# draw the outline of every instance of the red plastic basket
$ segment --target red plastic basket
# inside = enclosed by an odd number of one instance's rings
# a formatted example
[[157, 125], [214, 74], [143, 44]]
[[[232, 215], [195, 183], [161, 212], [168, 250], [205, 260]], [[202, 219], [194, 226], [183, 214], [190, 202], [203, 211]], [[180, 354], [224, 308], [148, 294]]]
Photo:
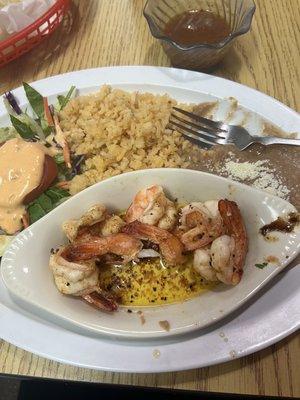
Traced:
[[50, 35], [59, 25], [62, 21], [69, 8], [70, 0], [57, 0], [55, 4], [44, 14], [39, 19], [21, 31], [14, 34], [2, 41], [0, 41], [0, 67], [13, 60], [32, 49], [35, 46]]

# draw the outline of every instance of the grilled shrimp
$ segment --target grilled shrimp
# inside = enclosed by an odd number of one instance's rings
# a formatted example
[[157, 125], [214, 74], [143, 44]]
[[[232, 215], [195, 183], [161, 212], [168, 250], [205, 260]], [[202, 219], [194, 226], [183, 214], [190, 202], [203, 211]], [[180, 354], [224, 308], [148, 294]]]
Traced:
[[86, 301], [98, 308], [108, 311], [112, 311], [116, 310], [118, 306], [114, 298], [109, 294], [108, 294], [101, 289], [99, 283], [99, 273], [94, 261], [91, 260], [83, 262], [71, 262], [66, 260], [62, 255], [66, 247], [61, 247], [57, 252], [51, 255], [49, 265], [54, 277], [55, 284], [60, 292], [64, 294], [82, 297]]
[[75, 239], [76, 242], [82, 241], [86, 241], [93, 236], [109, 236], [120, 232], [125, 223], [118, 215], [110, 215], [108, 213], [104, 221], [98, 222], [90, 226], [83, 226], [78, 229], [77, 235]]
[[204, 278], [210, 281], [218, 280], [229, 285], [235, 285], [240, 282], [243, 272], [243, 268], [247, 251], [247, 235], [243, 220], [238, 207], [236, 203], [228, 200], [220, 200], [218, 204], [219, 211], [222, 218], [226, 234], [221, 235], [212, 242], [210, 249], [199, 249], [194, 252], [194, 261], [193, 266]]
[[137, 255], [142, 248], [142, 242], [135, 238], [124, 233], [118, 233], [106, 237], [94, 236], [90, 235], [86, 240], [84, 238], [77, 242], [76, 241], [65, 247], [62, 256], [69, 261], [74, 261], [89, 260], [95, 257], [98, 257], [110, 253], [123, 257], [123, 263], [126, 263], [136, 258]]
[[66, 221], [62, 224], [62, 228], [64, 232], [68, 238], [70, 242], [81, 240], [88, 240], [89, 237], [94, 235], [107, 236], [120, 232], [121, 228], [126, 224], [118, 215], [109, 215], [105, 207], [101, 203], [93, 206], [78, 220], [74, 219]]
[[82, 228], [89, 227], [97, 223], [104, 221], [107, 216], [107, 212], [105, 206], [101, 204], [96, 204], [90, 208], [87, 212], [83, 214], [81, 218], [77, 219], [68, 220], [62, 224], [62, 230], [66, 235], [70, 242], [73, 242]]
[[108, 216], [106, 220], [100, 224], [100, 234], [103, 236], [107, 236], [118, 233], [120, 232], [125, 223], [122, 219], [122, 218], [117, 215], [110, 215], [112, 216]]
[[181, 224], [177, 232], [181, 240], [185, 247], [185, 249], [189, 251], [201, 248], [207, 245], [223, 233], [223, 222], [218, 209], [218, 201], [211, 200], [204, 203], [198, 202], [191, 203], [183, 208], [181, 212], [181, 218], [180, 220]]
[[[236, 203], [225, 199], [219, 201], [218, 206], [226, 231], [226, 235], [221, 236], [213, 242], [211, 248], [212, 260], [212, 264], [217, 273], [218, 279], [227, 284], [237, 285], [240, 281], [243, 273], [243, 268], [248, 248], [248, 242], [246, 230], [241, 213]], [[225, 251], [225, 247], [227, 247], [227, 254]]]
[[126, 213], [126, 222], [129, 223], [137, 221], [150, 225], [155, 225], [163, 229], [168, 230], [172, 229], [176, 222], [177, 218], [177, 212], [174, 203], [167, 198], [164, 193], [162, 187], [158, 185], [154, 185], [154, 186], [140, 190], [136, 195], [132, 203]]
[[193, 266], [196, 271], [204, 278], [209, 281], [218, 281], [218, 278], [216, 272], [212, 266], [211, 259], [211, 253], [209, 248], [205, 248], [207, 249], [197, 249], [194, 251]]
[[162, 229], [158, 227], [142, 223], [138, 221], [134, 221], [134, 222], [127, 224], [121, 231], [136, 238], [144, 240], [148, 240], [153, 243], [158, 244], [162, 255], [168, 263], [173, 264], [180, 264], [184, 262], [183, 251], [183, 247], [181, 242], [177, 237], [166, 230]]

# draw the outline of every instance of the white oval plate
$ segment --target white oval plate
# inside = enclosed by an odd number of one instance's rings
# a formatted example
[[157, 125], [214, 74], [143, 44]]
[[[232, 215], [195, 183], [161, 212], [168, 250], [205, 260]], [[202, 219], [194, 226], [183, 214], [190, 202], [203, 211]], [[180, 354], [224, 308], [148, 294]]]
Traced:
[[[119, 175], [94, 185], [69, 199], [16, 237], [5, 253], [2, 260], [2, 277], [9, 291], [31, 311], [36, 312], [43, 317], [54, 318], [67, 326], [73, 326], [89, 332], [139, 338], [151, 338], [186, 333], [206, 326], [228, 315], [252, 296], [289, 263], [299, 253], [300, 229], [290, 233], [275, 233], [278, 240], [274, 242], [266, 241], [259, 232], [259, 228], [277, 218], [295, 210], [293, 206], [284, 200], [248, 186], [214, 175], [192, 170], [178, 169], [149, 169]], [[213, 199], [227, 198], [237, 202], [243, 215], [249, 239], [249, 250], [246, 258], [243, 278], [239, 285], [234, 287], [221, 284], [211, 291], [207, 291], [193, 299], [177, 304], [153, 307], [130, 307], [134, 313], [127, 313], [127, 307], [122, 307], [116, 312], [111, 314], [98, 311], [78, 299], [61, 295], [54, 286], [52, 274], [48, 267], [50, 251], [66, 241], [61, 229], [62, 223], [68, 219], [77, 218], [92, 205], [99, 202], [106, 205], [112, 212], [128, 208], [135, 194], [141, 189], [154, 184], [162, 185], [170, 197], [183, 203]], [[254, 266], [264, 262], [269, 256], [275, 257], [278, 262], [261, 269]], [[166, 332], [158, 323], [166, 319], [170, 325], [170, 331]], [[146, 322], [142, 324], [137, 310], [142, 310]]]
[[[300, 328], [300, 288], [298, 283], [300, 278], [300, 265], [287, 269], [276, 277], [241, 308], [215, 325], [190, 335], [181, 336], [179, 340], [162, 340], [158, 343], [139, 341], [105, 340], [75, 333], [28, 312], [14, 302], [0, 278], [0, 337], [9, 342], [26, 350], [48, 358], [82, 367], [123, 372], [154, 372], [173, 371], [206, 366], [238, 358], [262, 349], [282, 339]], [[199, 102], [221, 100], [229, 96], [235, 97], [246, 110], [252, 111], [251, 115], [263, 117], [288, 132], [294, 132], [300, 129], [300, 115], [278, 101], [260, 92], [234, 82], [206, 74], [171, 68], [136, 66], [98, 68], [73, 72], [51, 77], [36, 82], [32, 85], [45, 95], [54, 98], [57, 94], [66, 92], [74, 83], [81, 94], [97, 90], [103, 83], [129, 90], [149, 91], [153, 93], [167, 93], [182, 102]], [[4, 106], [0, 100], [0, 125], [4, 126], [9, 123]], [[27, 105], [27, 100], [21, 87], [13, 91], [23, 105]]]

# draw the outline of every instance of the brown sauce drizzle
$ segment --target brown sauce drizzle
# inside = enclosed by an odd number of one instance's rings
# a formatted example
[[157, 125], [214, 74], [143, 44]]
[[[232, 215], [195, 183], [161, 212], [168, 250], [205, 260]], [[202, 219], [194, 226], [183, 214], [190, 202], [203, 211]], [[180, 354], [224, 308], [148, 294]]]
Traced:
[[166, 24], [164, 30], [165, 35], [167, 36], [177, 43], [181, 45], [207, 44], [217, 43], [221, 41], [225, 38], [230, 35], [231, 31], [230, 27], [224, 18], [209, 11], [203, 10], [188, 10], [171, 18]]
[[293, 212], [288, 215], [287, 219], [282, 219], [284, 218], [279, 217], [274, 221], [269, 224], [264, 225], [261, 229], [260, 227], [260, 232], [264, 237], [268, 233], [272, 231], [292, 232], [296, 224], [297, 225], [300, 221], [300, 217], [299, 213], [297, 213]]

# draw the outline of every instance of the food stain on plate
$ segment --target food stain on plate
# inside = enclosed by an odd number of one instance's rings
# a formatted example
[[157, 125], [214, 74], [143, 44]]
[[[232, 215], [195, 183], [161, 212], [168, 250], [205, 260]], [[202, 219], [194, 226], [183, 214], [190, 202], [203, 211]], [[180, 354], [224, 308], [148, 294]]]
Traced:
[[159, 326], [163, 329], [168, 332], [170, 331], [170, 325], [169, 321], [165, 320], [161, 321], [159, 321]]
[[224, 342], [228, 342], [228, 338], [226, 336], [224, 332], [220, 332], [219, 334], [220, 338], [222, 338]]
[[160, 350], [156, 349], [154, 349], [152, 354], [154, 358], [158, 359], [159, 358], [161, 354]]
[[265, 260], [268, 263], [278, 264], [279, 266], [280, 262], [279, 260], [278, 257], [271, 255], [270, 255], [266, 257]]
[[230, 357], [234, 359], [235, 358], [237, 357], [237, 352], [235, 350], [231, 350], [229, 353]]
[[138, 311], [137, 313], [140, 318], [140, 321], [142, 325], [144, 325], [146, 321], [144, 314], [142, 311]]
[[263, 235], [264, 240], [268, 242], [275, 242], [279, 240], [279, 237], [268, 233], [264, 236]]

